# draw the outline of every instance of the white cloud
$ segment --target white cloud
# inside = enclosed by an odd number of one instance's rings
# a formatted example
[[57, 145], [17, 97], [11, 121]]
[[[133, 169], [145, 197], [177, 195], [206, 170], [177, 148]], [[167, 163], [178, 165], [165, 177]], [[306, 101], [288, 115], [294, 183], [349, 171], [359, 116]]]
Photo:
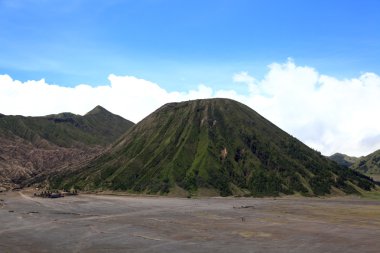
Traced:
[[233, 81], [236, 82], [246, 83], [251, 84], [255, 82], [255, 78], [254, 78], [247, 73], [249, 72], [242, 72], [235, 74], [233, 77]]
[[338, 151], [351, 155], [365, 155], [380, 148], [380, 118], [376, 115], [380, 106], [380, 76], [373, 73], [365, 73], [356, 78], [340, 80], [331, 76], [322, 75], [315, 69], [305, 66], [298, 66], [290, 59], [283, 64], [275, 63], [269, 65], [268, 74], [261, 80], [257, 80], [246, 72], [237, 73], [233, 77], [233, 81], [247, 86], [247, 94], [240, 94], [234, 90], [215, 90], [205, 85], [199, 85], [196, 89], [185, 92], [169, 92], [155, 83], [131, 76], [123, 76], [109, 75], [109, 85], [93, 87], [85, 84], [70, 88], [47, 84], [44, 80], [23, 82], [13, 80], [9, 75], [0, 75], [0, 113], [7, 114], [17, 114], [34, 116], [39, 115], [44, 115], [68, 111], [80, 114], [84, 114], [99, 104], [111, 111], [135, 122], [140, 120], [165, 103], [170, 102], [212, 97], [226, 97], [234, 99], [246, 104], [283, 129], [324, 154], [328, 155]]
[[380, 148], [380, 117], [377, 116], [377, 112], [380, 108], [380, 77], [373, 73], [365, 73], [357, 78], [341, 80], [333, 77], [320, 74], [315, 69], [305, 66], [297, 66], [291, 59], [283, 64], [276, 63], [269, 65], [269, 71], [263, 80], [252, 82], [247, 73], [243, 72], [248, 87], [255, 86], [258, 92], [251, 92], [246, 97], [244, 102], [277, 125], [286, 131], [295, 136], [310, 146], [328, 155], [337, 151], [351, 155], [365, 155]]
[[62, 112], [71, 112], [83, 115], [97, 105], [101, 105], [113, 112], [133, 121], [137, 122], [157, 108], [165, 103], [192, 99], [212, 97], [213, 92], [212, 89], [204, 85], [199, 85], [197, 89], [186, 92], [169, 92], [152, 82], [131, 76], [117, 76], [112, 74], [108, 77], [110, 84], [108, 85], [93, 87], [82, 83], [73, 88], [47, 84], [45, 80], [21, 82], [13, 79], [7, 75], [0, 75], [0, 112], [4, 114], [36, 116], [51, 114]]

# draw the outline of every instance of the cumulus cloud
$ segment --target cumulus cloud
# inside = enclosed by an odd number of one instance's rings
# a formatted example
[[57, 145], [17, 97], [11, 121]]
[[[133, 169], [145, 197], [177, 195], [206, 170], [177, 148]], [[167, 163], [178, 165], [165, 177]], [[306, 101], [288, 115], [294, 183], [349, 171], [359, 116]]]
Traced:
[[44, 115], [68, 111], [83, 115], [97, 105], [101, 105], [113, 112], [133, 121], [137, 122], [162, 105], [168, 102], [214, 97], [225, 97], [234, 99], [246, 104], [277, 125], [310, 146], [328, 156], [336, 151], [356, 156], [365, 155], [380, 148], [380, 118], [375, 114], [380, 107], [380, 76], [373, 73], [365, 73], [356, 78], [350, 79], [338, 79], [334, 77], [321, 74], [315, 69], [307, 66], [298, 66], [290, 59], [284, 63], [274, 63], [268, 66], [268, 71], [263, 79], [258, 80], [246, 72], [236, 73], [232, 78], [233, 82], [247, 87], [247, 93], [241, 94], [234, 90], [213, 89], [205, 85], [199, 85], [196, 89], [185, 92], [167, 91], [158, 84], [131, 76], [122, 76], [110, 75], [108, 85], [94, 87], [86, 84], [81, 84], [75, 87], [65, 87], [48, 84], [45, 80], [21, 82], [13, 79], [7, 75], [0, 75], [0, 112], [4, 114], [17, 114], [34, 116], [39, 115]]
[[254, 78], [250, 79], [248, 74], [244, 72], [235, 75], [234, 81], [245, 81], [251, 92], [245, 97], [244, 102], [283, 129], [324, 154], [329, 155], [335, 152], [340, 152], [355, 156], [365, 155], [380, 148], [380, 118], [375, 115], [380, 106], [380, 77], [373, 73], [365, 73], [356, 78], [340, 80], [336, 78], [318, 73], [316, 69], [306, 66], [297, 66], [291, 59], [282, 64], [276, 63], [269, 65], [269, 71], [263, 80], [256, 81]]

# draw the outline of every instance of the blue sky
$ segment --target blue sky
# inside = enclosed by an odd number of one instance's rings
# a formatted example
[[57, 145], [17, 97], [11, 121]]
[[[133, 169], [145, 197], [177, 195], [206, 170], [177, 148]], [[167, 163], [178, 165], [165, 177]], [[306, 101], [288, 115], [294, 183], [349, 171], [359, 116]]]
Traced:
[[292, 57], [300, 65], [306, 64], [315, 67], [322, 73], [347, 78], [366, 72], [378, 72], [380, 55], [380, 28], [380, 1], [312, 0], [308, 1], [294, 0], [283, 1], [227, 0], [194, 0], [190, 1], [158, 0], [111, 0], [107, 1], [85, 0], [0, 0], [0, 74], [10, 74], [13, 78], [24, 81], [45, 78], [48, 82], [68, 86], [84, 83], [99, 85], [107, 83], [108, 74], [133, 75], [159, 83], [168, 90], [185, 90], [202, 83], [215, 87], [231, 87], [231, 75], [239, 71], [247, 71], [259, 79], [266, 73], [268, 64]]
[[249, 106], [281, 128], [315, 149], [327, 155], [338, 152], [354, 155], [365, 155], [380, 148], [380, 117], [373, 117], [380, 109], [380, 1], [372, 0], [351, 1], [345, 0], [218, 0], [45, 0], [0, 0], [0, 114], [44, 115], [66, 111], [83, 114], [100, 104], [112, 112], [137, 122], [165, 103], [200, 98], [225, 97], [237, 100]]

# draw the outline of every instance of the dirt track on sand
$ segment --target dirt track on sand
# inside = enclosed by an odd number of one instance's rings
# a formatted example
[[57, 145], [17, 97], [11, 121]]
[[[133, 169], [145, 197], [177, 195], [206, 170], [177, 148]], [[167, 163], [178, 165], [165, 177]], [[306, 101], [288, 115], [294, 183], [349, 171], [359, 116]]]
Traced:
[[380, 252], [380, 202], [365, 200], [355, 197], [325, 199], [292, 197], [275, 199], [271, 198], [258, 199], [252, 198], [207, 198], [195, 199], [152, 197], [135, 197], [84, 195], [54, 199], [33, 198], [27, 193], [16, 192], [0, 193], [0, 252], [236, 252], [346, 252]]

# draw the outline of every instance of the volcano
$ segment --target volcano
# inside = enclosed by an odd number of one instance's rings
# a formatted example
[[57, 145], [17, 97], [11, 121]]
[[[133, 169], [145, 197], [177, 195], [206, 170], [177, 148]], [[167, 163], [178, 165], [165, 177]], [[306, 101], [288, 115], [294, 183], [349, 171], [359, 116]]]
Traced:
[[89, 162], [60, 175], [50, 178], [51, 186], [68, 188], [73, 187], [84, 190], [107, 190], [162, 194], [167, 194], [178, 190], [193, 195], [201, 195], [206, 192], [224, 196], [232, 195], [251, 196], [272, 196], [297, 193], [310, 196], [323, 195], [336, 192], [349, 194], [371, 189], [376, 186], [371, 179], [357, 172], [340, 166], [285, 132], [245, 105], [229, 99], [217, 98], [166, 104], [134, 126], [111, 146], [105, 153]]

